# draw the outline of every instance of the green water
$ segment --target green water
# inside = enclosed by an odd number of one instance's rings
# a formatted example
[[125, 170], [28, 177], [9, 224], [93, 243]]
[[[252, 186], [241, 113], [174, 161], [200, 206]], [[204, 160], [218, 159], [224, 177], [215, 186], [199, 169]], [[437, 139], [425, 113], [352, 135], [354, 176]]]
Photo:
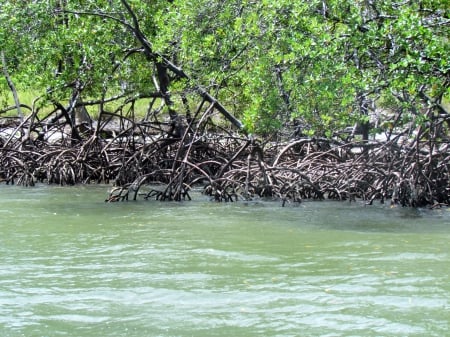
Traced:
[[106, 186], [64, 188], [43, 186], [29, 189], [0, 185], [0, 336], [96, 336], [211, 336], [450, 336], [450, 210], [427, 211], [334, 202], [306, 202], [297, 207], [282, 208], [279, 203], [262, 202], [222, 204], [210, 202], [198, 194], [194, 201], [181, 203], [135, 202], [108, 204], [103, 202], [107, 194]]

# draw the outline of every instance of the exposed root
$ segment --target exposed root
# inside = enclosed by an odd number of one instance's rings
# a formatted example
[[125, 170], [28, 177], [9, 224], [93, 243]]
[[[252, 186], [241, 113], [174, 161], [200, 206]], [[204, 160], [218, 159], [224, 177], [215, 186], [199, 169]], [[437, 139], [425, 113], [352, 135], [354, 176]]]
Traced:
[[[397, 138], [383, 142], [364, 142], [345, 143], [327, 139], [298, 139], [282, 143], [262, 143], [257, 140], [230, 133], [208, 133], [207, 116], [211, 111], [210, 107], [198, 120], [186, 126], [184, 135], [176, 138], [161, 128], [158, 135], [153, 132], [161, 123], [152, 124], [148, 121], [134, 122], [128, 118], [120, 123], [127, 125], [125, 129], [120, 129], [112, 135], [106, 132], [106, 124], [95, 132], [85, 134], [83, 141], [73, 141], [63, 137], [57, 142], [44, 141], [39, 137], [22, 142], [19, 135], [9, 134], [0, 149], [0, 182], [32, 186], [37, 182], [64, 185], [95, 183], [111, 183], [115, 185], [106, 201], [111, 202], [133, 200], [140, 198], [167, 201], [190, 200], [191, 187], [202, 186], [204, 194], [218, 202], [230, 202], [260, 198], [280, 200], [283, 205], [296, 204], [306, 199], [322, 200], [326, 198], [351, 201], [362, 198], [369, 206], [376, 200], [402, 206], [438, 208], [450, 204], [450, 141], [433, 142], [417, 139], [412, 142], [399, 142]], [[36, 133], [45, 127], [36, 122], [32, 125]], [[143, 191], [156, 184], [161, 187]], [[61, 130], [60, 125], [47, 132]]]

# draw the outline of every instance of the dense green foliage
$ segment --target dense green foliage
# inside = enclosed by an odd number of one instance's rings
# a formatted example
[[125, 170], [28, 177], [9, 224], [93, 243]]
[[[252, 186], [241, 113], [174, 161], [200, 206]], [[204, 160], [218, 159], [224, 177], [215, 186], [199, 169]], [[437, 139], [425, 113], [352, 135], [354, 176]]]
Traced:
[[[0, 45], [6, 56], [8, 70], [21, 90], [41, 88], [51, 100], [70, 100], [75, 90], [90, 98], [99, 99], [121, 94], [126, 98], [149, 95], [158, 90], [153, 77], [158, 72], [142, 50], [142, 44], [132, 29], [134, 21], [123, 5], [129, 3], [152, 50], [183, 69], [192, 79], [187, 81], [170, 72], [170, 89], [178, 109], [182, 110], [181, 97], [193, 97], [193, 83], [203, 86], [239, 117], [249, 132], [273, 133], [294, 120], [302, 125], [304, 134], [331, 136], [335, 131], [356, 122], [367, 123], [373, 114], [383, 108], [391, 118], [376, 126], [380, 128], [401, 127], [411, 122], [422, 123], [442, 112], [442, 102], [450, 98], [450, 33], [450, 7], [447, 0], [387, 1], [311, 1], [195, 0], [120, 1], [116, 0], [86, 1], [75, 0], [29, 1], [0, 0]], [[9, 91], [2, 77], [0, 85], [3, 97]]]

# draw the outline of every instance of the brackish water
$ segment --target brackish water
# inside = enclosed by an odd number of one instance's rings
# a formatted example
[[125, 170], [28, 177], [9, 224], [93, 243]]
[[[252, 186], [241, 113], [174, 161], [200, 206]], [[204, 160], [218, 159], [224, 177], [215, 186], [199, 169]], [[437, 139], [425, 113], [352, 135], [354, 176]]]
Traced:
[[109, 204], [103, 202], [109, 190], [107, 186], [22, 188], [0, 185], [0, 336], [16, 337], [53, 336], [95, 337], [104, 336], [209, 336], [239, 337], [307, 336], [450, 336], [450, 211], [445, 209], [432, 211], [395, 208], [379, 205], [365, 207], [360, 203], [324, 202], [305, 202], [297, 207], [281, 207], [279, 203], [265, 202], [213, 203], [198, 194], [192, 202], [168, 203], [140, 201]]

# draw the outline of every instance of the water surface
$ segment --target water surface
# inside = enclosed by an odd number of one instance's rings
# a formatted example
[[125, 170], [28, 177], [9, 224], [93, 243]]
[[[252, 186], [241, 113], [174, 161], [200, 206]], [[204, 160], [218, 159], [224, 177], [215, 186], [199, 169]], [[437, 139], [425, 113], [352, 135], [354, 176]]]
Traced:
[[282, 207], [276, 202], [244, 202], [225, 204], [214, 203], [197, 194], [192, 202], [168, 203], [139, 201], [110, 204], [104, 203], [108, 190], [107, 186], [22, 188], [0, 185], [0, 336], [247, 336], [450, 336], [450, 212], [446, 209], [431, 211], [331, 202], [306, 202], [296, 207]]

